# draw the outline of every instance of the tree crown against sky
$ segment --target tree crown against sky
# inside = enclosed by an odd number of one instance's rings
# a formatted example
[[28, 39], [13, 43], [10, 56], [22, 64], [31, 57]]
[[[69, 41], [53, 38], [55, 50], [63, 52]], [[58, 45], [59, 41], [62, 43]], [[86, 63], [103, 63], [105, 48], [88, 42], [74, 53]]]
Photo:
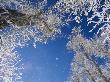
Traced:
[[[62, 33], [62, 29], [69, 25], [73, 26], [69, 39], [70, 40], [67, 44], [67, 48], [68, 47], [73, 50], [76, 53], [73, 59], [73, 61], [71, 67], [72, 72], [71, 77], [71, 81], [78, 82], [84, 82], [85, 80], [88, 82], [109, 82], [110, 80], [109, 69], [110, 45], [109, 37], [110, 27], [110, 1], [108, 0], [61, 0], [55, 1], [54, 5], [50, 5], [47, 0], [40, 0], [36, 2], [32, 2], [27, 0], [0, 0], [0, 49], [0, 53], [1, 61], [0, 61], [2, 69], [0, 71], [3, 70], [0, 75], [2, 81], [7, 82], [13, 82], [18, 80], [21, 79], [21, 73], [19, 73], [19, 67], [16, 67], [15, 63], [17, 63], [19, 58], [14, 51], [17, 47], [22, 47], [26, 46], [28, 41], [32, 39], [34, 39], [33, 46], [36, 47], [36, 42], [42, 42], [46, 43], [49, 39], [54, 39], [58, 34]], [[98, 58], [103, 58], [103, 60], [107, 60], [104, 65], [100, 64], [98, 64], [98, 60], [96, 61], [93, 57]], [[86, 32], [92, 36], [93, 37], [88, 37], [85, 32]], [[8, 57], [10, 57], [10, 61], [7, 60]], [[4, 61], [8, 63], [8, 64], [4, 63], [3, 64]], [[74, 21], [76, 25], [76, 27], [75, 28]], [[85, 23], [86, 21], [86, 25], [84, 25]], [[16, 70], [18, 71], [16, 74]], [[9, 70], [5, 69], [8, 68]]]

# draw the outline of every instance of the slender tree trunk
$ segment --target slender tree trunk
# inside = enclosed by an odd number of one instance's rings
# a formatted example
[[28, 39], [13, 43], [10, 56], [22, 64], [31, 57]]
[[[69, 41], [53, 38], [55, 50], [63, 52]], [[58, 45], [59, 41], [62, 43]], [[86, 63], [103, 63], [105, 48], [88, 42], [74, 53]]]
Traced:
[[84, 55], [89, 61], [93, 63], [96, 68], [96, 69], [104, 81], [105, 82], [110, 82], [110, 81], [102, 72], [100, 68], [93, 59], [89, 57], [87, 53], [84, 53]]
[[92, 81], [92, 82], [96, 82], [94, 78], [89, 71], [90, 70], [86, 70], [86, 71], [89, 75]]

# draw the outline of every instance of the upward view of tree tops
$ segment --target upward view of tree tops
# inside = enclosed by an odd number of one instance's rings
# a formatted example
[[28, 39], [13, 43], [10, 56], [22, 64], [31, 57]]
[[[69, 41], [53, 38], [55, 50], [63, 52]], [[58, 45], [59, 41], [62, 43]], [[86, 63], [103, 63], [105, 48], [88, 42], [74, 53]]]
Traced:
[[[71, 50], [75, 53], [74, 56], [73, 60], [71, 63], [71, 73], [67, 82], [110, 82], [110, 0], [58, 0], [53, 4], [49, 6], [48, 4], [49, 0], [38, 0], [34, 2], [27, 0], [0, 0], [0, 80], [3, 82], [22, 82], [22, 74], [21, 70], [23, 70], [23, 66], [18, 64], [21, 60], [20, 56], [16, 50], [17, 46], [21, 48], [26, 46], [28, 41], [33, 40], [34, 40], [33, 45], [35, 47], [37, 47], [35, 42], [40, 42], [46, 44], [49, 40], [53, 40], [62, 33], [61, 29], [65, 28], [69, 28], [66, 26], [71, 25], [72, 29], [69, 37], [69, 41], [67, 44], [67, 49]], [[105, 60], [103, 64], [99, 63], [100, 59], [101, 59]], [[90, 36], [86, 35], [90, 33]]]

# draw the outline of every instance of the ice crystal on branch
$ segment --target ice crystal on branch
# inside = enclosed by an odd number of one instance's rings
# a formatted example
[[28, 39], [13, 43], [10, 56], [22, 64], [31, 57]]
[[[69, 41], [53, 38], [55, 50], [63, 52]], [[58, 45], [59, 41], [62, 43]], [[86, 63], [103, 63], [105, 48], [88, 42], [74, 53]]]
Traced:
[[[75, 20], [75, 21], [80, 24], [83, 22], [81, 21], [85, 21], [87, 22], [87, 26], [89, 30], [89, 32], [93, 32], [94, 30], [98, 28], [97, 35], [100, 31], [102, 31], [100, 30], [108, 24], [110, 24], [110, 4], [109, 0], [59, 0], [55, 5], [54, 7], [56, 11], [61, 13], [63, 14], [59, 16], [63, 17], [61, 18], [66, 17], [65, 14], [70, 14], [67, 17], [66, 22], [70, 22]], [[82, 18], [86, 17], [86, 20]]]
[[19, 61], [22, 59], [19, 59], [19, 55], [17, 55], [17, 53], [13, 51], [11, 50], [13, 49], [9, 49], [9, 48], [5, 46], [4, 48], [4, 46], [0, 46], [0, 80], [4, 82], [17, 82], [21, 80], [22, 73], [20, 71], [22, 70], [22, 66], [19, 67]]
[[68, 12], [70, 12], [74, 14], [75, 15], [79, 15], [77, 14], [81, 15], [84, 11], [85, 13], [85, 14], [91, 11], [92, 10], [96, 11], [98, 6], [99, 4], [100, 6], [100, 1], [98, 0], [62, 0], [58, 1], [58, 2], [55, 6], [55, 8], [59, 10], [59, 11], [63, 13]]

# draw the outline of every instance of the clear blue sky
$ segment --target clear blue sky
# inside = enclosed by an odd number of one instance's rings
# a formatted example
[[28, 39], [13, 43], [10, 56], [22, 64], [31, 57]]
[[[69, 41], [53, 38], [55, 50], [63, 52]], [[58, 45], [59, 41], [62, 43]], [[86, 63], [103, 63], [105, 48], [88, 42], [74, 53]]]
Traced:
[[37, 46], [37, 48], [34, 48], [30, 43], [29, 47], [24, 47], [26, 48], [20, 49], [18, 50], [21, 55], [21, 57], [24, 59], [22, 60], [24, 64], [23, 77], [23, 81], [26, 82], [62, 82], [66, 81], [68, 76], [69, 76], [70, 69], [70, 65], [73, 58], [73, 56], [72, 52], [67, 50], [66, 47], [67, 40], [64, 38], [57, 38], [57, 39], [53, 41], [49, 41], [46, 45], [38, 43]]

